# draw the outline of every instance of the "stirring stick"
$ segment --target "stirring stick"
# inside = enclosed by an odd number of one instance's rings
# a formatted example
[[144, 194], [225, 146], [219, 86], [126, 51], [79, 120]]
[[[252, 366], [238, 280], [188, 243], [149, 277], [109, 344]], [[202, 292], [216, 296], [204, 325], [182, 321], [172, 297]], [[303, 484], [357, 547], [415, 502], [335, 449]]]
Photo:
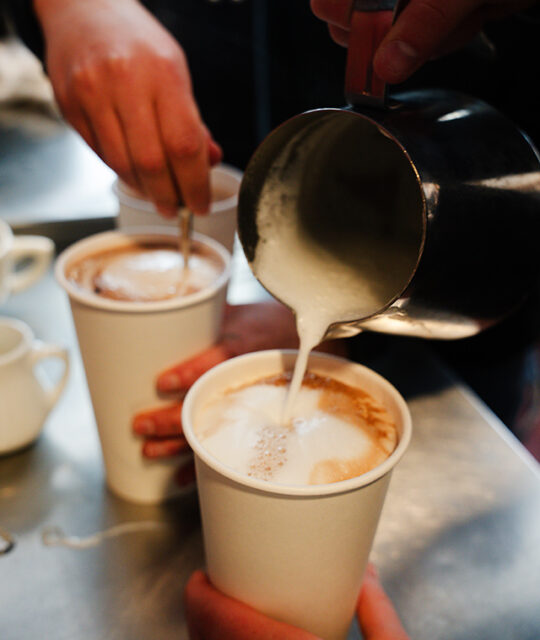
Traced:
[[181, 207], [179, 210], [179, 229], [180, 233], [179, 238], [179, 250], [183, 257], [183, 261], [184, 271], [188, 268], [191, 249], [191, 243], [192, 221], [193, 216], [191, 211], [185, 207]]

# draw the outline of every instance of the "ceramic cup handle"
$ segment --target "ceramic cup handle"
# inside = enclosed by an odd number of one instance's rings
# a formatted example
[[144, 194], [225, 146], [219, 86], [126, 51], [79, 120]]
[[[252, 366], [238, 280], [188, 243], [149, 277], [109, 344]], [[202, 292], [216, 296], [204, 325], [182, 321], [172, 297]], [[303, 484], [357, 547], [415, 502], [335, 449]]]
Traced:
[[58, 380], [44, 388], [49, 410], [52, 409], [58, 400], [64, 388], [68, 378], [69, 372], [69, 361], [68, 352], [65, 348], [43, 342], [39, 340], [33, 340], [31, 356], [34, 366], [43, 360], [54, 358], [60, 359], [64, 364], [63, 371]]
[[10, 292], [17, 293], [29, 287], [42, 277], [46, 272], [52, 260], [54, 252], [54, 243], [48, 238], [40, 236], [15, 236], [11, 253], [11, 258], [14, 264], [21, 263], [28, 259], [28, 263], [23, 265], [20, 269], [15, 271], [10, 275], [8, 285]]

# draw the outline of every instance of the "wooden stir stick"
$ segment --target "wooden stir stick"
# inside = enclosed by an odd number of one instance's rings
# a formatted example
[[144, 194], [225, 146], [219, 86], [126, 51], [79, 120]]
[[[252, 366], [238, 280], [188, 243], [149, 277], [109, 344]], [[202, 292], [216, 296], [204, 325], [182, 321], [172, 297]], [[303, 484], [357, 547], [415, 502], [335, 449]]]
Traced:
[[191, 251], [191, 240], [193, 215], [190, 209], [186, 207], [179, 207], [179, 250], [183, 257], [184, 267], [185, 271], [189, 265], [189, 259]]

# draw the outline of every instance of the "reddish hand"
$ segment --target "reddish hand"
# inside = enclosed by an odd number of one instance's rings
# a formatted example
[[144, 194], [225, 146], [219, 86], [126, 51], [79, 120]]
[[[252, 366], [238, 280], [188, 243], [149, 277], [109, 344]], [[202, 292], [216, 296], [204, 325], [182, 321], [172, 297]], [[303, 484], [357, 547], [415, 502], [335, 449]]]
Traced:
[[187, 361], [182, 362], [161, 373], [157, 381], [157, 388], [161, 393], [175, 392], [186, 390], [204, 373], [214, 366], [232, 357], [250, 352], [275, 348], [298, 348], [298, 338], [293, 314], [284, 306], [273, 301], [262, 303], [230, 306], [226, 308], [220, 342], [214, 346]]
[[[502, 18], [534, 5], [536, 0], [410, 0], [382, 42], [374, 58], [374, 72], [387, 83], [403, 82], [427, 61], [462, 46], [478, 33], [486, 21]], [[353, 0], [310, 0], [313, 13], [328, 24], [331, 37], [341, 46], [348, 46], [351, 13]]]
[[[303, 630], [271, 619], [242, 603], [226, 596], [214, 588], [203, 571], [196, 571], [187, 583], [184, 594], [184, 602], [187, 622], [191, 640], [317, 640], [314, 635]], [[374, 565], [368, 565], [357, 606], [357, 617], [364, 636], [365, 640], [410, 640], [400, 622], [398, 615], [379, 582]]]
[[78, 131], [93, 150], [126, 182], [148, 196], [165, 215], [175, 216], [180, 198], [196, 213], [207, 212], [210, 200], [209, 166], [220, 161], [221, 152], [202, 121], [192, 92], [191, 81], [185, 55], [176, 41], [137, 0], [35, 0], [35, 8], [42, 25], [47, 47], [47, 69], [61, 110], [68, 122]]
[[[183, 455], [191, 451], [186, 439], [183, 435], [181, 425], [181, 415], [182, 403], [156, 409], [140, 412], [133, 418], [133, 430], [135, 434], [143, 437], [142, 455], [149, 459], [160, 459]], [[195, 481], [195, 471], [193, 459], [191, 456], [188, 461], [183, 463], [176, 472], [175, 480], [179, 486], [185, 486], [191, 484]]]

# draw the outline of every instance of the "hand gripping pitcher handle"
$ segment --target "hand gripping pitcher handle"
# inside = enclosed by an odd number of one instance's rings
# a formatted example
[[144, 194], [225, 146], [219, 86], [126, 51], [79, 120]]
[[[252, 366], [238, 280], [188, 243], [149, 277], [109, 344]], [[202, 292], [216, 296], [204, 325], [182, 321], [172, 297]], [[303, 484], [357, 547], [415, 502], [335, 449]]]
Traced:
[[408, 5], [408, 0], [365, 0], [353, 0], [351, 12], [349, 41], [345, 80], [345, 96], [348, 103], [354, 107], [373, 107], [384, 108], [386, 104], [386, 83], [373, 72], [373, 60], [375, 52], [399, 14]]

